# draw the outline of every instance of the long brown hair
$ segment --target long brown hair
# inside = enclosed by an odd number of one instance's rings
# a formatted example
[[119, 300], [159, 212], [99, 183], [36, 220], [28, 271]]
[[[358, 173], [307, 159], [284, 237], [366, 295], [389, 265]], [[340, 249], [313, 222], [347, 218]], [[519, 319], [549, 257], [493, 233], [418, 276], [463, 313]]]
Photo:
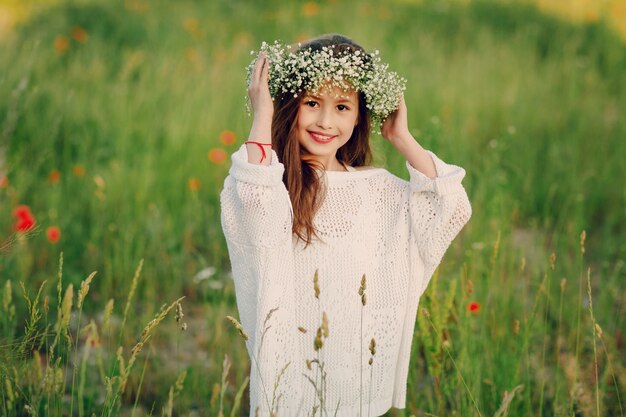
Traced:
[[[325, 198], [326, 189], [316, 171], [324, 168], [308, 156], [305, 149], [301, 147], [297, 137], [298, 110], [303, 94], [296, 97], [291, 93], [286, 93], [274, 101], [274, 114], [272, 124], [272, 146], [285, 168], [283, 179], [291, 200], [294, 215], [292, 231], [297, 237], [305, 242], [307, 247], [311, 242], [313, 237], [319, 238], [313, 226], [313, 219]], [[338, 149], [336, 156], [339, 161], [347, 165], [356, 166], [365, 166], [371, 163], [372, 157], [369, 143], [370, 129], [370, 118], [364, 94], [358, 91], [358, 120], [351, 137], [345, 145]], [[350, 39], [341, 35], [334, 34], [320, 36], [301, 45], [298, 51], [309, 50], [318, 51], [325, 47], [331, 47], [335, 53], [353, 53], [357, 51], [367, 56], [363, 48]]]

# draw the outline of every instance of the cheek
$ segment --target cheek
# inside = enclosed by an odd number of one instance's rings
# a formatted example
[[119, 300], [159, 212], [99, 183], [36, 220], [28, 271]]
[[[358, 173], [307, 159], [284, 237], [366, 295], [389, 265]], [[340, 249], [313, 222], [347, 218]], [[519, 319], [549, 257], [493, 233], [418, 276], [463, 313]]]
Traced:
[[349, 133], [349, 137], [352, 133], [352, 132], [356, 127], [358, 123], [358, 116], [354, 116], [346, 119], [343, 124], [343, 129], [345, 133]]
[[296, 120], [297, 128], [300, 130], [305, 129], [311, 122], [311, 117], [310, 112], [307, 112], [305, 108], [300, 107], [296, 116]]

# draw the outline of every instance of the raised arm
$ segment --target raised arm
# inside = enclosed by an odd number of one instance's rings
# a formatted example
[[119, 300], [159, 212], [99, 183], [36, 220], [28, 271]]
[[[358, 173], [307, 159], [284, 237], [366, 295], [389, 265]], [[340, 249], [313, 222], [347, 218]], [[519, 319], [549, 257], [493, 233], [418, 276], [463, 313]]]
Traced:
[[248, 88], [248, 92], [251, 102], [254, 116], [252, 125], [248, 139], [248, 142], [255, 142], [246, 144], [248, 153], [248, 162], [255, 164], [270, 165], [272, 156], [271, 153], [271, 129], [273, 113], [273, 102], [270, 95], [268, 83], [269, 75], [269, 60], [265, 52], [261, 52], [258, 57], [253, 70]]
[[463, 168], [445, 163], [431, 152], [425, 150], [410, 134], [407, 124], [407, 109], [402, 97], [398, 110], [385, 121], [382, 128], [383, 135], [405, 157], [407, 168], [410, 174], [410, 189], [409, 210], [411, 225], [411, 243], [423, 264], [423, 279], [417, 286], [418, 296], [425, 290], [432, 275], [452, 241], [471, 217], [471, 206], [461, 182], [465, 175]]
[[430, 178], [435, 178], [437, 174], [434, 163], [430, 156], [418, 142], [414, 139], [409, 130], [408, 125], [408, 113], [404, 98], [402, 96], [398, 108], [398, 109], [387, 118], [382, 126], [381, 132], [384, 138], [388, 140], [405, 158], [414, 168]]
[[273, 106], [267, 85], [268, 61], [263, 54], [257, 60], [248, 91], [253, 106], [254, 118], [248, 141], [258, 142], [262, 145], [251, 143], [244, 144], [231, 156], [232, 164], [220, 196], [222, 226], [229, 252], [240, 320], [249, 338], [246, 344], [249, 354], [254, 360], [251, 369], [250, 392], [250, 415], [254, 415], [258, 405], [260, 415], [269, 416], [275, 381], [280, 378], [281, 382], [275, 393], [280, 400], [279, 407], [286, 415], [296, 415], [296, 410], [289, 408], [292, 394], [288, 388], [294, 385], [296, 363], [281, 373], [287, 364], [293, 362], [289, 349], [296, 344], [297, 328], [294, 322], [294, 264], [292, 246], [292, 211], [288, 192], [282, 180], [284, 167], [271, 147], [271, 124], [273, 113]]

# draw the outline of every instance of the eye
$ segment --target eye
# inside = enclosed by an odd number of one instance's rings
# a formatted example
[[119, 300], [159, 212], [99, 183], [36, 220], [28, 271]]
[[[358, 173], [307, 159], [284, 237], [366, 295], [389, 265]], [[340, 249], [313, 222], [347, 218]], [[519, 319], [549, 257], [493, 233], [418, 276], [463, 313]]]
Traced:
[[306, 100], [304, 103], [304, 105], [311, 107], [315, 107], [318, 103], [316, 101], [312, 100]]
[[350, 109], [346, 106], [342, 104], [339, 104], [337, 107], [338, 110], [343, 111], [348, 110]]

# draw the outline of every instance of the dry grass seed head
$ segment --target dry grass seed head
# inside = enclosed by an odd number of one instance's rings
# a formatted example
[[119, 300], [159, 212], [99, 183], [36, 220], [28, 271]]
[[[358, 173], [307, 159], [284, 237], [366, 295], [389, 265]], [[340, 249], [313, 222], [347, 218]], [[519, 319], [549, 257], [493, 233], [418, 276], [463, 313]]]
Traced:
[[58, 321], [59, 328], [62, 332], [62, 330], [68, 329], [73, 301], [73, 297], [74, 293], [72, 284], [69, 284], [62, 300], [61, 309], [59, 310]]
[[143, 266], [143, 259], [141, 259], [136, 270], [132, 280], [126, 305], [124, 310], [123, 319], [124, 324], [132, 302], [133, 297], [137, 287], [138, 282]]
[[104, 313], [103, 311], [102, 328], [104, 329], [108, 329], [110, 325], [110, 320], [112, 315], [114, 304], [114, 300], [112, 297], [107, 303], [105, 306]]
[[34, 350], [33, 353], [33, 359], [36, 378], [40, 382], [43, 378], [44, 373], [43, 372], [42, 358], [39, 352], [40, 351]]
[[247, 342], [249, 338], [243, 327], [240, 322], [233, 317], [231, 316], [226, 316], [226, 320], [227, 318], [235, 327], [239, 332], [242, 338]]
[[81, 283], [78, 295], [77, 308], [81, 309], [84, 299], [89, 291], [91, 282], [96, 274], [97, 272], [98, 271], [94, 271], [84, 280]]
[[600, 326], [596, 323], [595, 326], [596, 333], [598, 338], [602, 338], [603, 334], [603, 332]]
[[183, 321], [184, 316], [185, 316], [183, 311], [182, 304], [177, 302], [176, 307], [175, 318], [176, 322], [180, 324], [180, 327], [182, 331], [186, 331], [187, 327], [187, 323]]
[[510, 393], [507, 391], [504, 392], [503, 399], [501, 405], [494, 415], [494, 417], [507, 417], [508, 413], [508, 408], [516, 393], [522, 391], [525, 385], [516, 385]]
[[584, 229], [581, 233], [580, 238], [580, 249], [581, 255], [584, 255], [585, 251], [586, 232]]
[[320, 290], [319, 287], [319, 283], [318, 270], [316, 270], [313, 278], [314, 288], [315, 298], [319, 299]]
[[274, 312], [275, 312], [280, 308], [276, 307], [271, 309], [270, 310], [266, 316], [265, 320], [264, 321], [264, 327], [271, 318]]
[[520, 328], [520, 321], [516, 319], [516, 320], [513, 321], [513, 325], [512, 328], [514, 335], [518, 336]]
[[319, 351], [323, 346], [322, 333], [322, 329], [321, 327], [317, 329], [317, 331], [316, 336], [314, 340], [314, 349], [315, 351]]

